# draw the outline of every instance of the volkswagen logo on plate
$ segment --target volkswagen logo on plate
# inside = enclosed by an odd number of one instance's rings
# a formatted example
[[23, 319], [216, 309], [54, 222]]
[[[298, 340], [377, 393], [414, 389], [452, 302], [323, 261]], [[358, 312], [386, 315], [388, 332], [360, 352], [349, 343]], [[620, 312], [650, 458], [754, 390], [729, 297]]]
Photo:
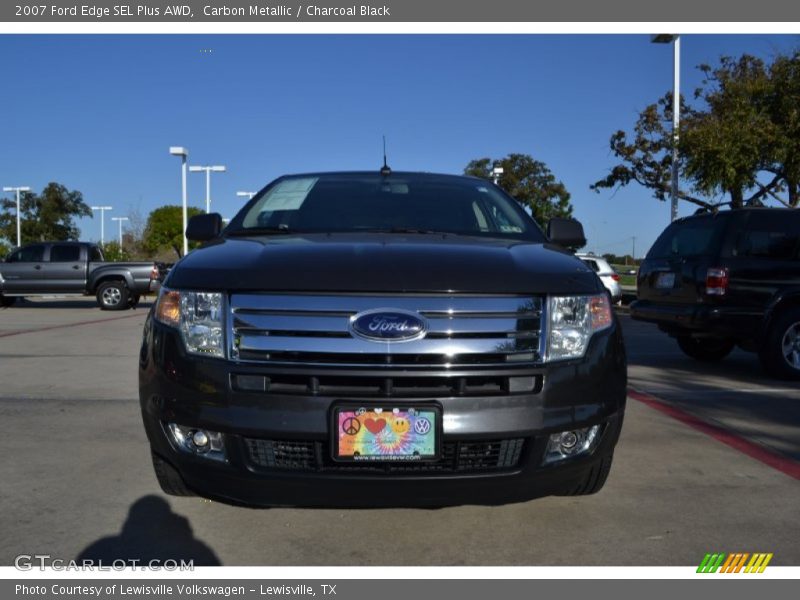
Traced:
[[424, 336], [427, 330], [427, 323], [424, 318], [414, 312], [395, 309], [376, 309], [359, 313], [351, 318], [351, 329], [353, 334], [359, 337], [373, 341], [388, 342], [398, 342], [419, 339]]

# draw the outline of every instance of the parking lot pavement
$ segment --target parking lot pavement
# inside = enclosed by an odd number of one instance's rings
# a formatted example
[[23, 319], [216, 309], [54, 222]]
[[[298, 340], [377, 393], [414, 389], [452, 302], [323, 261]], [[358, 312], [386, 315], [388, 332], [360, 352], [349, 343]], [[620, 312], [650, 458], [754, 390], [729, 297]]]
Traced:
[[[0, 420], [3, 424], [0, 451], [6, 459], [0, 463], [0, 564], [11, 564], [16, 554], [46, 553], [58, 558], [194, 558], [197, 564], [254, 565], [378, 564], [415, 565], [529, 565], [552, 564], [614, 565], [697, 564], [707, 551], [773, 551], [773, 564], [800, 564], [800, 548], [794, 526], [800, 495], [800, 481], [643, 402], [631, 399], [609, 482], [599, 495], [579, 498], [549, 498], [499, 507], [468, 506], [433, 510], [370, 510], [246, 509], [190, 498], [169, 498], [160, 493], [152, 472], [136, 399], [136, 358], [144, 310], [108, 314], [77, 301], [44, 308], [37, 302], [0, 311]], [[623, 319], [631, 362], [631, 385], [728, 428], [747, 421], [754, 439], [771, 441], [796, 457], [798, 443], [787, 431], [800, 423], [797, 408], [777, 406], [783, 422], [761, 406], [763, 400], [784, 395], [797, 401], [796, 388], [762, 378], [754, 357], [742, 353], [712, 368], [693, 363], [673, 351], [671, 341], [652, 328]], [[2, 337], [7, 332], [57, 326], [61, 328]], [[730, 396], [724, 393], [726, 381], [735, 381]], [[722, 410], [728, 400], [734, 408]]]
[[737, 350], [719, 363], [700, 363], [684, 355], [673, 340], [658, 330], [655, 325], [637, 322], [624, 315], [622, 319], [629, 361], [629, 384], [636, 390], [654, 395], [674, 406], [711, 424], [720, 426], [779, 455], [800, 462], [800, 384], [770, 378], [764, 373], [755, 354]]

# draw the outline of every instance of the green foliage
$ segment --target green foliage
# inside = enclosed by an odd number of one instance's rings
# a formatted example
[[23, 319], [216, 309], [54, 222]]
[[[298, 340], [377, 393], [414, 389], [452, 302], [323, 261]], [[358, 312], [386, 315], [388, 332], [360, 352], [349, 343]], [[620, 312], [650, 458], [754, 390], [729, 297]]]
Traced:
[[757, 188], [759, 170], [768, 163], [772, 145], [777, 132], [764, 106], [771, 92], [771, 83], [764, 64], [760, 59], [745, 55], [738, 59], [723, 57], [715, 69], [703, 64], [700, 68], [705, 75], [702, 86], [694, 95], [703, 100], [708, 109], [694, 112], [685, 119], [682, 128], [679, 149], [687, 157], [682, 172], [696, 191], [706, 196], [728, 194], [733, 207], [756, 203], [765, 193], [760, 191], [747, 199], [746, 191]]
[[572, 207], [569, 201], [570, 195], [563, 183], [557, 180], [545, 163], [536, 160], [526, 154], [513, 153], [501, 159], [482, 158], [470, 161], [464, 170], [464, 174], [491, 180], [493, 179], [491, 171], [494, 166], [502, 166], [504, 171], [499, 178], [498, 185], [521, 204], [530, 208], [533, 216], [540, 224], [545, 224], [553, 217], [571, 217]]
[[[633, 182], [650, 189], [657, 200], [664, 201], [670, 197], [673, 141], [671, 127], [673, 116], [673, 95], [669, 93], [642, 110], [631, 135], [622, 130], [616, 131], [610, 138], [610, 150], [621, 162], [613, 167], [607, 176], [591, 185], [591, 189], [598, 192], [602, 189], [613, 189], [626, 186]], [[712, 204], [705, 200], [688, 195], [685, 190], [680, 190], [679, 198], [709, 209]], [[684, 120], [688, 120], [693, 113], [681, 98], [681, 115]], [[686, 155], [682, 143], [679, 158], [685, 162]]]
[[131, 256], [128, 251], [120, 246], [118, 241], [110, 241], [101, 246], [106, 262], [120, 262], [131, 261]]
[[[54, 241], [77, 240], [80, 233], [74, 222], [75, 217], [93, 216], [91, 210], [84, 202], [80, 191], [71, 191], [61, 184], [50, 182], [39, 195], [32, 192], [23, 192], [20, 197], [22, 244], [37, 241]], [[16, 197], [0, 199], [0, 237], [16, 242]]]
[[[681, 124], [678, 146], [680, 161], [678, 167], [682, 178], [680, 199], [711, 209], [723, 200], [735, 207], [761, 204], [771, 199], [787, 206], [800, 206], [800, 51], [788, 55], [779, 55], [769, 64], [753, 56], [722, 57], [716, 66], [699, 65], [704, 78], [694, 95], [694, 106], [688, 106], [682, 98]], [[669, 196], [673, 141], [671, 123], [671, 94], [667, 95], [641, 112], [631, 135], [619, 130], [611, 136], [610, 149], [620, 161], [607, 176], [590, 186], [596, 191], [615, 188], [635, 182], [652, 190], [654, 198], [664, 200]]]
[[9, 253], [10, 251], [10, 246], [9, 246], [5, 243], [1, 241], [0, 242], [0, 260], [4, 259]]
[[[142, 245], [145, 250], [152, 255], [167, 247], [173, 249], [179, 258], [182, 256], [183, 242], [182, 207], [177, 205], [167, 205], [156, 209], [151, 212], [147, 220], [143, 235]], [[203, 211], [195, 207], [188, 207], [187, 212], [189, 218], [196, 215], [202, 214]], [[196, 243], [190, 242], [190, 249], [196, 247]]]

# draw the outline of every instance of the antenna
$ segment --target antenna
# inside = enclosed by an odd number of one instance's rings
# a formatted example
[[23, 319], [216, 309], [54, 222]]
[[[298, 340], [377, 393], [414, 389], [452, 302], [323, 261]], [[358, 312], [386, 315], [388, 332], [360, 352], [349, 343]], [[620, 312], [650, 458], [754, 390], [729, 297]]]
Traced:
[[386, 146], [386, 137], [387, 136], [383, 135], [383, 165], [380, 170], [380, 174], [384, 176], [391, 175], [391, 168], [387, 165]]

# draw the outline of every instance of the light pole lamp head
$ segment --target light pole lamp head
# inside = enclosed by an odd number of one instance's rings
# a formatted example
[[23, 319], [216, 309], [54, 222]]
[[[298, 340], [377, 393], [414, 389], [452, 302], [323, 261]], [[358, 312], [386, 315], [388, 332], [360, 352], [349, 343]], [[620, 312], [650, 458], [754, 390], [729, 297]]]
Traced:
[[31, 191], [31, 188], [27, 186], [22, 186], [18, 187], [3, 187], [3, 191], [6, 192], [27, 192]]
[[651, 36], [651, 43], [666, 44], [671, 43], [678, 38], [678, 34], [655, 34]]
[[210, 167], [210, 170], [214, 172], [224, 172], [226, 171], [226, 167], [222, 165], [214, 165]]
[[189, 171], [192, 172], [200, 172], [205, 170], [205, 168], [201, 166], [194, 166], [190, 165], [189, 167]]
[[170, 154], [176, 156], [180, 156], [184, 158], [188, 157], [188, 151], [185, 147], [177, 146], [171, 146], [169, 149]]

